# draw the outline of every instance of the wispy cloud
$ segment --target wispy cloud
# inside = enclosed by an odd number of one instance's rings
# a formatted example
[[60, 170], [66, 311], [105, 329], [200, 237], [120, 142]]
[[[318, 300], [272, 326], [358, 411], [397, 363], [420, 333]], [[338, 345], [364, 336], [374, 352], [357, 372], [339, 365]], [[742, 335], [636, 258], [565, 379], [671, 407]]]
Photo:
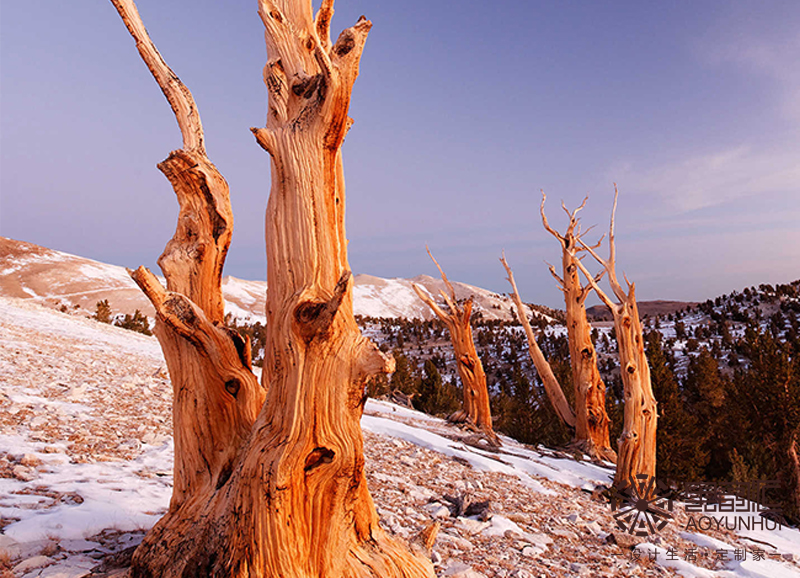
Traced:
[[[717, 72], [722, 70], [740, 75], [740, 81], [758, 85], [761, 110], [772, 112], [763, 115], [764, 125], [746, 136], [739, 133], [737, 141], [704, 142], [702, 148], [692, 147], [692, 140], [687, 138], [687, 153], [660, 165], [622, 162], [615, 167], [614, 178], [624, 182], [628, 190], [653, 195], [661, 201], [661, 208], [670, 213], [683, 213], [720, 205], [748, 197], [796, 191], [800, 200], [800, 70], [800, 32], [797, 28], [798, 12], [795, 6], [787, 6], [786, 13], [753, 14], [744, 9], [733, 9], [695, 43], [695, 54], [699, 62]], [[734, 127], [738, 119], [734, 116], [730, 120]]]
[[626, 188], [633, 192], [658, 195], [669, 210], [679, 212], [686, 212], [713, 206], [752, 195], [776, 193], [793, 190], [800, 192], [800, 165], [797, 148], [793, 147], [789, 150], [758, 150], [744, 145], [689, 157], [664, 165], [639, 169], [629, 164], [617, 178], [626, 183]]
[[734, 65], [771, 83], [779, 105], [785, 117], [800, 124], [800, 68], [797, 63], [800, 56], [800, 31], [794, 30], [790, 32], [758, 35], [752, 31], [736, 30], [720, 38], [708, 39], [702, 43], [707, 61], [713, 65]]

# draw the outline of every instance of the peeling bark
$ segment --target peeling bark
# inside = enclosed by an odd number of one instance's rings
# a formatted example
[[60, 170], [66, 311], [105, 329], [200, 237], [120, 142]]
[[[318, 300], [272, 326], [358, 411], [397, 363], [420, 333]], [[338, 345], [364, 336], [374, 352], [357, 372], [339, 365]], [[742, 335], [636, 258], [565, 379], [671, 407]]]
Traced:
[[462, 305], [458, 304], [454, 288], [429, 250], [428, 254], [436, 265], [449, 292], [439, 291], [448, 308], [447, 312], [435, 302], [428, 293], [415, 284], [411, 284], [414, 290], [423, 302], [443, 321], [449, 332], [459, 375], [462, 385], [463, 410], [467, 422], [475, 427], [495, 447], [500, 447], [500, 441], [493, 428], [486, 375], [481, 361], [476, 352], [470, 320], [474, 301], [471, 297]]

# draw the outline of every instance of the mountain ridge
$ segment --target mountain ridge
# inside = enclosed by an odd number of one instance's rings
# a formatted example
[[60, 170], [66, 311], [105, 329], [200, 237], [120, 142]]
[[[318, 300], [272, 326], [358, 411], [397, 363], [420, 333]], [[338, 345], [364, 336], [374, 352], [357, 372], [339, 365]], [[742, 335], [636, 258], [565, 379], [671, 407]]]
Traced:
[[[21, 298], [31, 298], [53, 307], [79, 308], [93, 313], [97, 302], [107, 299], [114, 313], [133, 314], [136, 309], [151, 317], [155, 314], [152, 306], [128, 275], [124, 267], [109, 264], [22, 241], [0, 237], [0, 295]], [[431, 319], [434, 315], [412, 290], [412, 283], [416, 283], [435, 296], [446, 287], [441, 280], [422, 274], [410, 279], [396, 278], [387, 279], [365, 274], [356, 274], [354, 278], [354, 314], [366, 317], [375, 317]], [[243, 321], [265, 323], [266, 282], [241, 279], [229, 275], [223, 277], [222, 287], [226, 305], [226, 312]], [[512, 300], [507, 296], [460, 282], [452, 282], [458, 299], [475, 298], [475, 312], [480, 312], [484, 319], [512, 321], [514, 317]], [[526, 306], [526, 314], [544, 317], [548, 322], [553, 319]]]

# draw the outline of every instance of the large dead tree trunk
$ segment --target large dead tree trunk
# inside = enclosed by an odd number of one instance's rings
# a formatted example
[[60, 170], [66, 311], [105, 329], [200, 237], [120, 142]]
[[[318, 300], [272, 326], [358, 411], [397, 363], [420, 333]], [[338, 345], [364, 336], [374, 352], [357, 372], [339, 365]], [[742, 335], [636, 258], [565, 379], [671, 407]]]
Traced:
[[[459, 376], [462, 383], [463, 409], [465, 420], [480, 431], [493, 446], [499, 447], [500, 441], [493, 428], [486, 375], [475, 348], [471, 324], [471, 315], [474, 301], [470, 296], [462, 306], [458, 304], [454, 288], [429, 249], [428, 254], [436, 265], [443, 281], [449, 292], [439, 291], [450, 311], [445, 311], [432, 299], [430, 295], [415, 284], [411, 285], [417, 294], [444, 323], [450, 334]], [[453, 421], [463, 421], [457, 418]]]
[[220, 326], [222, 307], [219, 278], [232, 227], [227, 187], [205, 157], [199, 120], [191, 95], [163, 62], [147, 36], [131, 0], [113, 0], [153, 74], [172, 105], [184, 135], [184, 149], [170, 156], [189, 159], [168, 174], [182, 203], [178, 229], [160, 262], [169, 282], [166, 291], [146, 268], [132, 274], [158, 310], [159, 336], [175, 387], [176, 435], [175, 493], [169, 510], [135, 552], [132, 577], [401, 577], [434, 576], [431, 563], [383, 533], [366, 483], [360, 421], [367, 377], [393, 369], [393, 362], [360, 334], [352, 312], [352, 283], [347, 258], [344, 224], [344, 190], [341, 145], [350, 123], [347, 113], [360, 58], [371, 23], [363, 18], [332, 43], [328, 32], [334, 2], [325, 0], [315, 17], [309, 0], [259, 1], [259, 13], [265, 26], [269, 60], [264, 75], [270, 97], [267, 126], [252, 133], [272, 157], [272, 187], [266, 217], [268, 274], [266, 358], [261, 387], [249, 369], [249, 345]]
[[540, 212], [544, 228], [558, 240], [562, 248], [562, 277], [557, 274], [554, 267], [550, 267], [551, 273], [560, 285], [565, 298], [566, 319], [575, 402], [576, 423], [574, 444], [587, 455], [615, 462], [617, 453], [610, 447], [609, 434], [609, 418], [606, 411], [606, 389], [597, 365], [597, 356], [591, 337], [592, 328], [588, 321], [585, 302], [592, 288], [590, 284], [581, 285], [577, 263], [577, 253], [583, 249], [578, 242], [581, 237], [578, 212], [584, 208], [587, 198], [578, 208], [570, 213], [562, 203], [562, 207], [568, 216], [569, 222], [565, 233], [561, 235], [549, 225], [544, 209], [546, 197], [543, 191]]
[[542, 381], [547, 397], [556, 413], [564, 424], [574, 433], [576, 426], [576, 418], [550, 365], [537, 343], [535, 334], [532, 329], [516, 285], [512, 270], [503, 253], [500, 259], [506, 271], [508, 280], [512, 288], [512, 298], [515, 304], [517, 317], [524, 329], [529, 347], [529, 354]]
[[635, 285], [626, 279], [627, 291], [623, 289], [617, 278], [615, 266], [615, 216], [618, 194], [616, 187], [609, 232], [609, 260], [602, 259], [593, 248], [578, 240], [582, 247], [590, 253], [603, 267], [608, 276], [609, 283], [618, 302], [613, 301], [599, 286], [597, 281], [589, 272], [579, 259], [575, 261], [592, 287], [613, 315], [618, 345], [621, 375], [624, 392], [624, 421], [623, 430], [618, 442], [618, 457], [614, 483], [615, 487], [620, 488], [636, 482], [636, 476], [645, 475], [651, 478], [656, 474], [656, 447], [657, 407], [651, 384], [649, 365], [645, 354], [642, 330], [635, 294]]

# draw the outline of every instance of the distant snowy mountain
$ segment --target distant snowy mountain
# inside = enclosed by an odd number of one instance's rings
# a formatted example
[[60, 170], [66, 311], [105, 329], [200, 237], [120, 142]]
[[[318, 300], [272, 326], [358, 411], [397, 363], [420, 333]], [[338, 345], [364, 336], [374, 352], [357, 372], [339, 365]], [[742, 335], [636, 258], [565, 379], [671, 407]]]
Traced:
[[[0, 237], [0, 296], [30, 298], [51, 306], [78, 307], [93, 312], [98, 301], [107, 299], [114, 313], [132, 313], [137, 309], [152, 317], [154, 312], [149, 302], [128, 275], [125, 268], [53, 250], [33, 244]], [[354, 296], [354, 311], [356, 315], [375, 317], [398, 317], [430, 319], [433, 315], [412, 290], [412, 283], [416, 283], [435, 296], [445, 287], [442, 281], [423, 274], [412, 279], [385, 279], [364, 274], [355, 275]], [[245, 280], [226, 275], [223, 280], [223, 291], [227, 312], [242, 320], [265, 322], [266, 282]], [[475, 286], [454, 282], [457, 298], [464, 299], [473, 296], [475, 303], [474, 310], [480, 312], [485, 319], [512, 320], [512, 302], [510, 298]]]

